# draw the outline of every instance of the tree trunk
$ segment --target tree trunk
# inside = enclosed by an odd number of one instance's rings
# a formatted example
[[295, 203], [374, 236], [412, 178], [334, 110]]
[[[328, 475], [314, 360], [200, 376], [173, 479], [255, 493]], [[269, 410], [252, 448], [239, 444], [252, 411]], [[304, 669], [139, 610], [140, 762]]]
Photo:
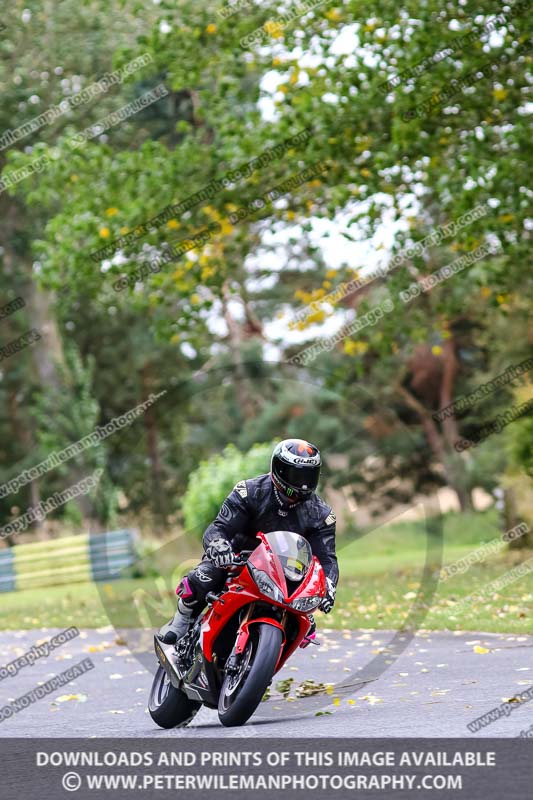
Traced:
[[420, 420], [421, 426], [425, 434], [434, 457], [442, 464], [446, 481], [449, 487], [455, 491], [461, 511], [468, 511], [472, 509], [470, 494], [466, 492], [464, 483], [457, 475], [454, 469], [455, 460], [449, 458], [444, 438], [433, 419], [429, 410], [404, 386], [400, 384], [396, 387], [407, 403], [417, 414]]
[[[457, 421], [454, 414], [449, 417], [445, 417], [442, 423], [442, 428], [449, 460], [449, 472], [453, 473], [452, 481], [459, 500], [462, 511], [473, 511], [473, 505], [471, 493], [468, 483], [466, 464], [471, 455], [466, 452], [456, 455], [454, 446], [460, 437]], [[440, 408], [448, 407], [453, 401], [455, 381], [459, 365], [456, 355], [454, 338], [451, 336], [443, 342], [443, 373], [440, 392]]]
[[242, 359], [243, 332], [240, 325], [232, 316], [229, 310], [229, 288], [226, 282], [223, 287], [222, 292], [222, 307], [224, 319], [228, 328], [228, 341], [230, 352], [235, 371], [235, 378], [234, 385], [240, 409], [243, 415], [246, 420], [255, 418], [257, 414], [257, 408], [252, 394], [249, 389], [245, 370]]
[[[150, 404], [146, 409], [143, 415], [143, 421], [145, 429], [147, 446], [147, 452], [150, 464], [150, 474], [152, 490], [152, 507], [157, 526], [163, 525], [166, 517], [167, 506], [162, 484], [162, 470], [159, 446], [159, 437], [157, 423], [153, 408]], [[142, 367], [140, 375], [142, 396], [143, 403], [149, 399], [152, 383], [149, 363]]]

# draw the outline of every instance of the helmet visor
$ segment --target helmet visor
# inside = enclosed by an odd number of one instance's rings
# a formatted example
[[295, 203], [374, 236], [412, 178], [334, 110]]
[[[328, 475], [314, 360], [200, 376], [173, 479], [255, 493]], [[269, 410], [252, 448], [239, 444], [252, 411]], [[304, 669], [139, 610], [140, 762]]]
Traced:
[[275, 469], [275, 473], [279, 479], [289, 486], [295, 489], [311, 492], [317, 488], [320, 471], [320, 466], [297, 466], [278, 462]]

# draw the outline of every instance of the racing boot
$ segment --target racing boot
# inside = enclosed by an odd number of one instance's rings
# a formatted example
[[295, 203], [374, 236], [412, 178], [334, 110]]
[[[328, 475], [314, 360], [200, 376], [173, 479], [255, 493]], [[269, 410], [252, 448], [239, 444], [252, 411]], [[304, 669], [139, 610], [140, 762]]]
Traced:
[[174, 644], [185, 635], [196, 618], [196, 614], [194, 612], [194, 608], [187, 606], [180, 597], [176, 613], [172, 619], [165, 625], [161, 628], [158, 634], [158, 638], [165, 644]]

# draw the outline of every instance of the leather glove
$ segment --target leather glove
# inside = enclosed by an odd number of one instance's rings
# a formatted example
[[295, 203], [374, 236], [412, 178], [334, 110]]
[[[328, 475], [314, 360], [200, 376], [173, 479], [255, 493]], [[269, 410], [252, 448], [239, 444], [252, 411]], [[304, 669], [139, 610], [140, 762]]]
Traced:
[[325, 597], [322, 600], [318, 608], [325, 613], [330, 613], [333, 608], [335, 600], [336, 592], [336, 586], [330, 578], [326, 578], [327, 589]]
[[216, 567], [226, 567], [232, 564], [234, 557], [234, 552], [229, 541], [223, 538], [216, 538], [209, 544], [205, 551], [207, 556]]

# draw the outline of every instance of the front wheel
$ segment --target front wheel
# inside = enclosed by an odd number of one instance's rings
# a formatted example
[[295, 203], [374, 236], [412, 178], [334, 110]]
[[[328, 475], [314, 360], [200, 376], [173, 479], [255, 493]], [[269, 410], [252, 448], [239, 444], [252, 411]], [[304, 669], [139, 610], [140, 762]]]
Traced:
[[224, 726], [230, 727], [244, 724], [252, 715], [258, 706], [272, 678], [278, 660], [283, 638], [282, 632], [278, 627], [265, 623], [259, 623], [250, 627], [250, 635], [240, 662], [238, 671], [236, 675], [227, 675], [223, 682], [219, 698], [218, 709], [219, 719]]
[[167, 729], [185, 725], [192, 720], [201, 706], [201, 703], [190, 700], [183, 692], [172, 685], [164, 668], [159, 666], [154, 677], [148, 705], [149, 713], [156, 724], [163, 728]]

